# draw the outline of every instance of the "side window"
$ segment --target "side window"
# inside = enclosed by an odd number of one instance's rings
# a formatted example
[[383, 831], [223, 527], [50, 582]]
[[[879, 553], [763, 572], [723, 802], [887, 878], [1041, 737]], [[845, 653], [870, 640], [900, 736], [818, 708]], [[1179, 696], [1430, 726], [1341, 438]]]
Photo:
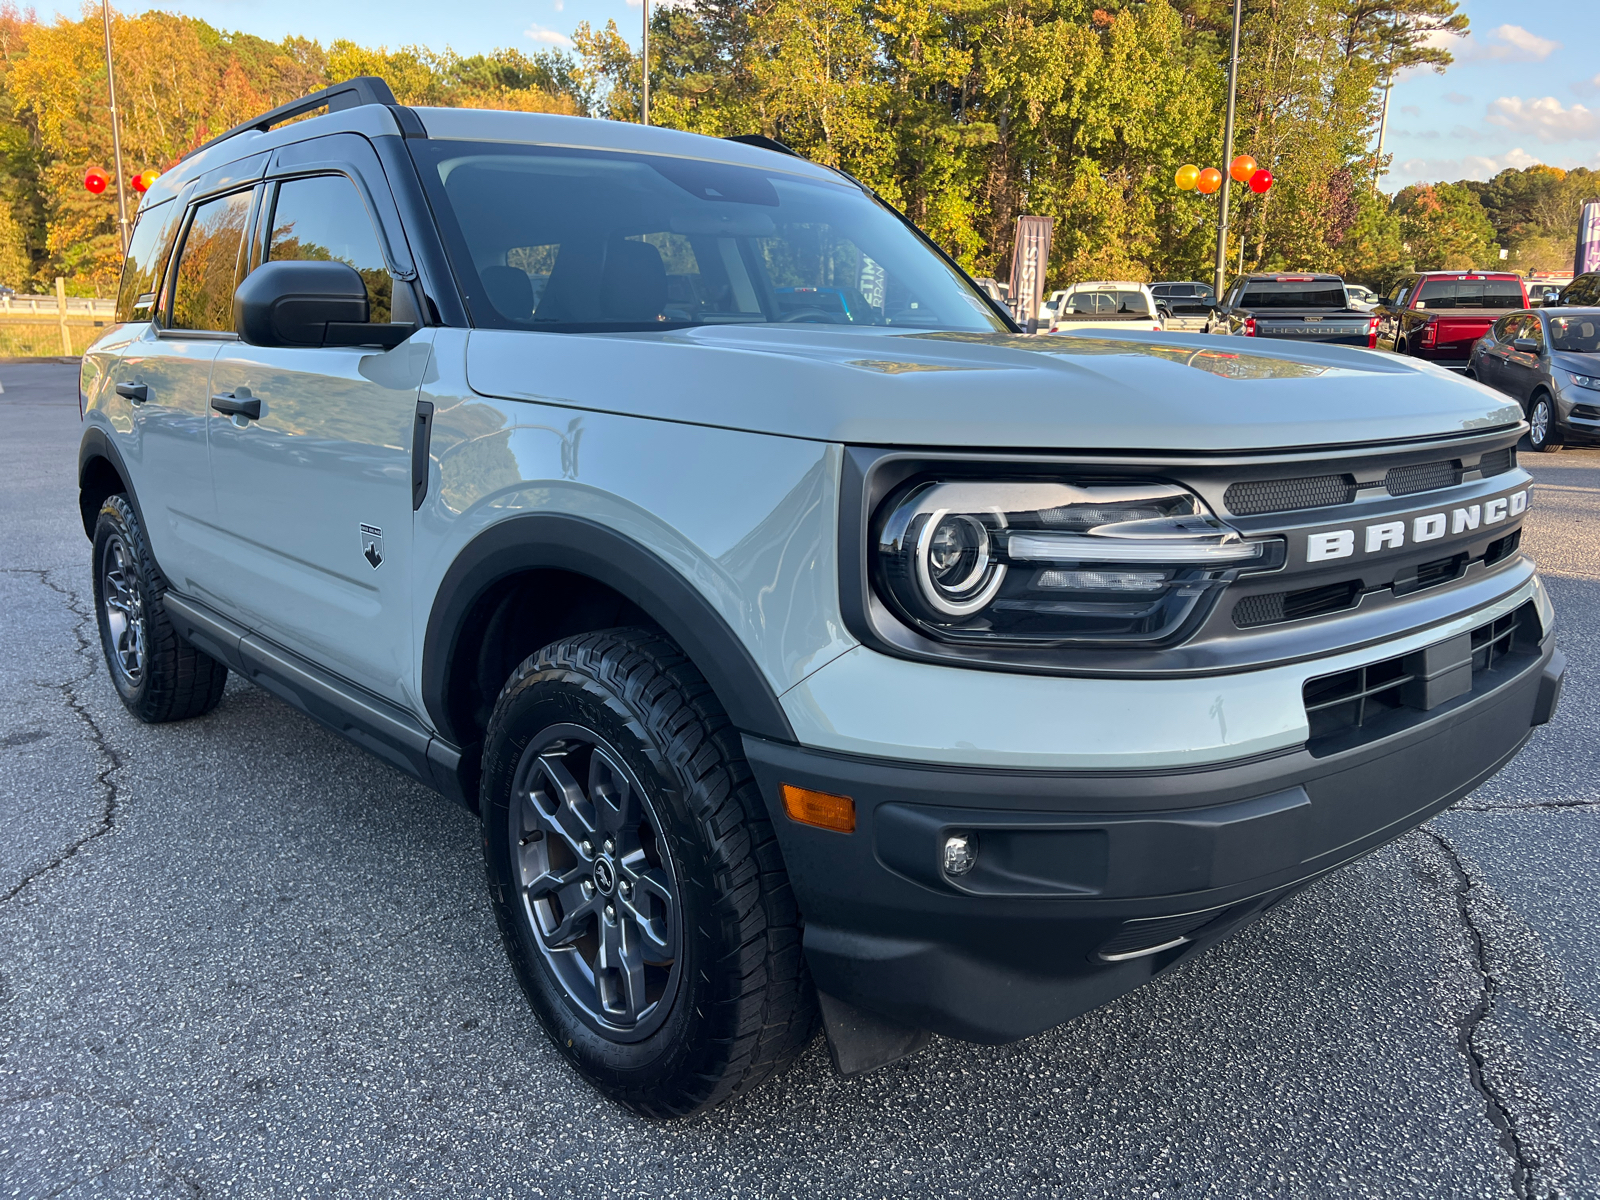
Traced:
[[1533, 340], [1537, 344], [1538, 352], [1542, 353], [1545, 347], [1545, 339], [1541, 318], [1537, 314], [1524, 317], [1524, 322], [1519, 328], [1519, 335]]
[[267, 261], [292, 260], [342, 261], [360, 273], [368, 294], [370, 322], [390, 322], [393, 282], [365, 204], [353, 181], [339, 174], [287, 180], [280, 185], [274, 206], [266, 257]]
[[116, 304], [116, 320], [120, 322], [149, 320], [153, 312], [161, 274], [171, 248], [182, 206], [171, 200], [140, 211], [123, 268]]
[[251, 205], [252, 192], [242, 191], [202, 203], [195, 210], [178, 257], [170, 324], [175, 329], [233, 331], [233, 303], [240, 250]]
[[1501, 318], [1495, 322], [1492, 331], [1492, 336], [1495, 341], [1507, 344], [1513, 336], [1512, 331], [1518, 320], [1517, 315], [1513, 314]]

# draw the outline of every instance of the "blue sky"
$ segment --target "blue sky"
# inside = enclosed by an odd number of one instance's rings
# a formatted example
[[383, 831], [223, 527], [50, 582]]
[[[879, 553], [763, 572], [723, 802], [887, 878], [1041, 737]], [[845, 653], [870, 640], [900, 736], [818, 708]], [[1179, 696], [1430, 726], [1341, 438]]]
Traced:
[[1386, 151], [1394, 155], [1385, 191], [1414, 182], [1489, 177], [1505, 167], [1524, 167], [1539, 162], [1566, 168], [1578, 166], [1600, 169], [1600, 19], [1596, 0], [1469, 0], [1461, 6], [1471, 20], [1472, 33], [1465, 39], [1442, 39], [1457, 61], [1441, 75], [1428, 71], [1407, 72], [1392, 92]]
[[[1394, 155], [1386, 191], [1420, 180], [1485, 179], [1507, 166], [1523, 167], [1538, 162], [1600, 169], [1600, 24], [1596, 0], [1464, 0], [1473, 31], [1466, 39], [1444, 39], [1457, 61], [1442, 75], [1416, 70], [1401, 77], [1392, 94], [1386, 150]], [[232, 0], [169, 0], [155, 5], [126, 0], [118, 6], [132, 12], [156, 7], [197, 16], [220, 28], [241, 30], [277, 41], [292, 32], [328, 43], [339, 38], [392, 47], [415, 43], [471, 54], [509, 45], [528, 50], [565, 45], [567, 35], [584, 19], [599, 27], [613, 18], [630, 42], [637, 42], [643, 0], [529, 0], [515, 4], [441, 4], [434, 0], [277, 0], [270, 4]], [[78, 10], [77, 0], [34, 0], [41, 17]]]

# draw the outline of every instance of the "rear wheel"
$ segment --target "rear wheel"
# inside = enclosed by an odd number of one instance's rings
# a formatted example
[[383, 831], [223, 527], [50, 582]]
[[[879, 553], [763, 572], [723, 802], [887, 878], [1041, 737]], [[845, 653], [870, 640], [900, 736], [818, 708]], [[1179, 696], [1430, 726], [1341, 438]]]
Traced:
[[1562, 440], [1551, 401], [1547, 394], [1539, 393], [1531, 401], [1528, 412], [1530, 446], [1534, 451], [1551, 452], [1561, 449]]
[[207, 713], [221, 701], [228, 668], [184, 640], [174, 628], [164, 609], [165, 581], [155, 563], [136, 512], [121, 494], [107, 498], [96, 519], [92, 556], [95, 608], [103, 651], [113, 683], [125, 706], [142, 722], [157, 723], [186, 719]]
[[520, 983], [555, 1046], [595, 1086], [632, 1110], [651, 1117], [685, 1116], [704, 1110], [786, 1066], [815, 1032], [815, 997], [802, 960], [798, 912], [763, 803], [732, 727], [704, 680], [674, 645], [650, 631], [622, 628], [556, 642], [523, 662], [502, 690], [486, 734], [481, 795], [487, 870], [497, 920]]

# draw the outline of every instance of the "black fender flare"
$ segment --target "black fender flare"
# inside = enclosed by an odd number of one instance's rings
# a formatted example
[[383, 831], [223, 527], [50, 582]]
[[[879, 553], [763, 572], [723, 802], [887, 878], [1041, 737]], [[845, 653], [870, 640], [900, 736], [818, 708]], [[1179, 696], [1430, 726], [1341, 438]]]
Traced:
[[450, 711], [449, 687], [461, 629], [478, 600], [497, 582], [528, 569], [559, 569], [587, 576], [623, 595], [656, 622], [702, 672], [737, 729], [775, 741], [795, 743], [795, 734], [771, 686], [747, 648], [702, 593], [653, 552], [615, 529], [585, 518], [563, 513], [532, 513], [509, 517], [478, 534], [454, 559], [434, 598], [424, 637], [422, 661], [422, 700], [436, 730], [458, 746], [475, 740], [470, 730], [456, 728]]
[[80, 495], [80, 511], [86, 536], [93, 540], [95, 522], [98, 510], [89, 511], [83, 500], [83, 487], [92, 463], [97, 459], [104, 459], [123, 482], [122, 494], [126, 495], [142, 527], [149, 529], [133, 487], [131, 476], [116, 445], [103, 428], [91, 424], [85, 431], [80, 443], [77, 478]]

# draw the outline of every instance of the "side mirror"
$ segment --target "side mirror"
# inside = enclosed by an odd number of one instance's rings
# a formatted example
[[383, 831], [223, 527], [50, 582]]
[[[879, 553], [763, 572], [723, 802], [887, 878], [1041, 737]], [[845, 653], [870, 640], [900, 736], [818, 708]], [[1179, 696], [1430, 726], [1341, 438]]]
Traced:
[[358, 271], [342, 261], [284, 260], [264, 264], [248, 275], [235, 292], [235, 330], [246, 344], [265, 347], [396, 346], [416, 331], [412, 324], [369, 324], [369, 307], [365, 285]]
[[1538, 341], [1530, 338], [1520, 337], [1514, 339], [1512, 344], [1514, 349], [1518, 352], [1532, 354], [1538, 352], [1540, 348]]

